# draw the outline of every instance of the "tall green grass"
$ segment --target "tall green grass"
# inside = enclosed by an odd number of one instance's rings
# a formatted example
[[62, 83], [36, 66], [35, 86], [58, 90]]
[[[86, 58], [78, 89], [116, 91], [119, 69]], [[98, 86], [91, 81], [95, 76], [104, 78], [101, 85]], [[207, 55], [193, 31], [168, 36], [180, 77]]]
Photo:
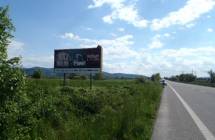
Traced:
[[33, 139], [44, 139], [53, 140], [57, 139], [66, 140], [76, 139], [81, 140], [120, 140], [124, 139], [130, 140], [137, 139], [146, 140], [150, 139], [156, 114], [160, 99], [162, 88], [158, 83], [147, 82], [145, 83], [139, 83], [133, 80], [109, 80], [93, 81], [93, 88], [91, 91], [89, 85], [89, 81], [85, 80], [67, 80], [67, 87], [62, 87], [62, 80], [52, 79], [47, 79], [37, 80], [29, 79], [27, 83], [27, 92], [29, 103], [28, 105], [30, 109], [25, 111], [27, 113], [26, 116], [31, 118], [30, 132], [29, 136]]

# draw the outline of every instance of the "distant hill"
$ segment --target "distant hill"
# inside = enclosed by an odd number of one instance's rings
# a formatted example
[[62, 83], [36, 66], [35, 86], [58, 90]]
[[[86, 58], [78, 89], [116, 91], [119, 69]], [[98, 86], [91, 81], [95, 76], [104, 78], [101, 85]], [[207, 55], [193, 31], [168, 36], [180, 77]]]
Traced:
[[35, 71], [39, 69], [41, 70], [44, 76], [49, 77], [59, 77], [63, 76], [63, 74], [55, 73], [53, 68], [49, 68], [39, 67], [34, 67], [30, 68], [23, 68], [24, 71], [27, 76], [31, 76], [34, 72]]
[[[105, 79], [133, 79], [143, 76], [143, 75], [130, 74], [120, 73], [113, 73], [103, 72], [103, 75]], [[144, 77], [146, 77], [145, 75]]]
[[[53, 68], [36, 67], [31, 67], [33, 68], [23, 68], [24, 71], [27, 76], [31, 76], [35, 70], [40, 69], [45, 77], [61, 77], [64, 75], [60, 73], [55, 73]], [[105, 79], [133, 79], [143, 76], [143, 75], [130, 74], [118, 73], [113, 73], [103, 72], [103, 75]], [[144, 77], [146, 77], [145, 75]]]

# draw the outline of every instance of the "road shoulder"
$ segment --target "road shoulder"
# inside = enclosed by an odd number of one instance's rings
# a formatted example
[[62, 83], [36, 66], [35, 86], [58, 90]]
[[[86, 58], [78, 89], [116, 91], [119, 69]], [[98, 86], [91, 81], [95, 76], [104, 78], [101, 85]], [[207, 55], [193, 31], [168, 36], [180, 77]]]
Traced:
[[161, 101], [161, 103], [158, 114], [155, 124], [153, 133], [152, 138], [152, 140], [180, 140], [184, 139], [188, 140], [191, 139], [200, 140], [204, 140], [203, 136], [183, 106], [177, 97], [169, 87], [167, 86], [164, 90]]

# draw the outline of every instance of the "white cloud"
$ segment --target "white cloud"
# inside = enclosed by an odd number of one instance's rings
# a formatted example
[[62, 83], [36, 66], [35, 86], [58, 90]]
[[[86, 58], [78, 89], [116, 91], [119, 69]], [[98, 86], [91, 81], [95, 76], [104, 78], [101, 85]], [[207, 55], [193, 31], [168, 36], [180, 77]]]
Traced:
[[[165, 34], [167, 35], [163, 34], [162, 35], [158, 34], [153, 37], [151, 44], [149, 44], [148, 48], [142, 49], [143, 50], [134, 49], [133, 46], [134, 45], [133, 36], [129, 34], [117, 37], [113, 39], [101, 39], [98, 41], [94, 39], [85, 38], [79, 37], [79, 40], [75, 40], [80, 42], [80, 47], [94, 47], [98, 44], [102, 45], [103, 49], [104, 63], [104, 71], [111, 72], [132, 73], [148, 75], [149, 76], [154, 73], [159, 72], [164, 76], [169, 76], [179, 74], [183, 71], [186, 72], [190, 72], [194, 69], [199, 76], [207, 76], [207, 71], [211, 69], [215, 69], [215, 61], [213, 61], [215, 58], [215, 46], [203, 46], [192, 48], [187, 47], [182, 48], [170, 49], [160, 49], [155, 51], [154, 49], [163, 47], [163, 43], [160, 41], [165, 37], [170, 35]], [[54, 60], [49, 59], [51, 63]], [[43, 65], [48, 64], [44, 62]]]
[[195, 26], [195, 24], [194, 23], [190, 23], [184, 26], [188, 27], [186, 28], [191, 28]]
[[[103, 17], [103, 21], [110, 24], [114, 23], [114, 20], [120, 20], [125, 21], [129, 24], [131, 24], [136, 27], [143, 28], [147, 27], [150, 23], [151, 28], [154, 30], [158, 30], [163, 28], [167, 28], [173, 25], [181, 25], [186, 27], [189, 28], [193, 27], [195, 24], [191, 22], [196, 20], [202, 16], [202, 15], [207, 13], [213, 9], [215, 5], [215, 0], [188, 0], [184, 6], [178, 10], [177, 11], [173, 11], [168, 14], [164, 17], [159, 19], [160, 18], [156, 18], [150, 21], [146, 19], [143, 17], [141, 17], [136, 7], [135, 8], [135, 4], [137, 0], [129, 0], [131, 1], [123, 0], [92, 0], [93, 4], [89, 5], [88, 8], [96, 8], [101, 7], [104, 5], [109, 5], [111, 9], [111, 13]], [[209, 17], [211, 16], [206, 16]]]
[[[155, 35], [152, 39], [151, 43], [149, 45], [149, 49], [158, 49], [163, 47], [163, 44], [160, 39], [161, 37], [159, 34], [157, 35]], [[165, 35], [168, 36], [168, 34]]]
[[215, 31], [211, 28], [208, 28], [207, 31], [209, 32], [213, 32]]
[[172, 12], [167, 15], [167, 16], [160, 19], [154, 19], [152, 22], [151, 28], [154, 30], [158, 30], [164, 28], [166, 28], [172, 25], [184, 25], [188, 24], [197, 19], [202, 15], [208, 12], [213, 9], [214, 5], [215, 5], [215, 1], [213, 0], [188, 0], [185, 6], [180, 9], [177, 11]]
[[150, 49], [158, 49], [163, 47], [163, 45], [161, 41], [159, 40], [153, 40], [151, 44], [149, 46]]
[[108, 15], [106, 16], [105, 16], [102, 18], [104, 22], [111, 24], [113, 23], [113, 21], [112, 16]]
[[135, 6], [135, 0], [132, 1], [132, 4], [125, 5], [125, 0], [93, 0], [93, 4], [88, 6], [88, 8], [96, 8], [101, 7], [106, 4], [110, 6], [112, 11], [111, 13], [103, 17], [103, 21], [107, 23], [111, 24], [115, 21], [114, 20], [120, 19], [119, 20], [125, 21], [130, 24], [135, 25], [133, 26], [142, 28], [147, 27], [148, 23], [148, 21], [143, 18], [139, 15], [138, 11]]
[[[137, 52], [130, 48], [134, 44], [133, 40], [133, 36], [128, 34], [118, 37], [114, 37], [114, 39], [102, 39], [98, 40], [86, 38], [79, 37], [79, 39], [75, 40], [80, 42], [80, 47], [84, 48], [88, 48], [95, 47], [99, 44], [100, 45], [104, 48], [104, 60], [107, 61], [115, 61], [113, 60], [120, 61], [127, 60], [127, 59], [136, 57], [137, 55], [138, 57]], [[72, 36], [71, 40], [74, 40]], [[71, 33], [66, 33], [69, 34], [73, 34]], [[78, 36], [77, 34], [76, 36]]]
[[92, 31], [93, 29], [89, 27], [84, 28], [89, 31]]
[[37, 66], [46, 67], [53, 67], [53, 63], [54, 59], [53, 55], [43, 55], [45, 56], [41, 55], [27, 54], [25, 52], [25, 47], [26, 47], [24, 43], [16, 40], [12, 40], [8, 47], [8, 57], [11, 58], [16, 57], [20, 57], [21, 55], [21, 62], [24, 67], [33, 67]]
[[118, 31], [123, 32], [126, 30], [123, 28], [118, 28]]
[[187, 57], [196, 57], [194, 56], [198, 57], [196, 56], [200, 57], [202, 55], [210, 56], [214, 54], [215, 52], [215, 47], [209, 46], [210, 47], [206, 47], [190, 48], [185, 48], [173, 49], [169, 49], [163, 50], [161, 54], [164, 56], [169, 57], [176, 57], [180, 58]]
[[[123, 35], [125, 36], [118, 37], [114, 39], [102, 39], [98, 40], [86, 38], [79, 37], [79, 35], [75, 35], [72, 33], [65, 33], [63, 36], [63, 40], [64, 39], [66, 38], [67, 39], [79, 41], [82, 43], [80, 44], [86, 44], [101, 43], [105, 45], [118, 46], [116, 45], [121, 46], [128, 46], [133, 44], [133, 41], [130, 40], [133, 39], [133, 36], [128, 34], [129, 35]], [[66, 35], [71, 35], [71, 38], [70, 36], [68, 37], [64, 37], [64, 36], [68, 36]], [[76, 36], [78, 37], [73, 37]]]
[[176, 70], [179, 72], [181, 71], [190, 72], [192, 69], [196, 71], [199, 76], [207, 76], [206, 70], [207, 71], [211, 69], [214, 69], [215, 62], [213, 61], [215, 58], [214, 54], [215, 52], [215, 47], [211, 46], [201, 46], [203, 47], [191, 48], [187, 48], [173, 49], [169, 49], [163, 50], [161, 51], [159, 56], [162, 57], [163, 57], [164, 61], [169, 61], [175, 67], [167, 71], [172, 71]]
[[169, 33], [164, 33], [164, 37], [168, 37], [167, 38], [171, 36]]
[[211, 15], [207, 15], [207, 18], [210, 19], [211, 17]]
[[52, 55], [28, 55], [22, 58], [22, 62], [23, 66], [28, 68], [33, 67], [39, 66], [40, 67], [49, 67], [47, 68], [53, 67], [54, 63], [54, 56]]
[[79, 36], [72, 33], [65, 33], [65, 34], [61, 36], [61, 38], [66, 39], [79, 40], [81, 38]]
[[67, 39], [71, 40], [80, 41], [87, 43], [96, 43], [99, 41], [95, 40], [94, 40], [86, 38], [81, 38], [80, 36], [70, 32], [66, 32], [68, 33], [65, 33], [59, 37], [63, 38], [61, 39]]
[[12, 40], [8, 47], [8, 51], [7, 49], [8, 53], [8, 56], [9, 58], [21, 56], [24, 50], [24, 43], [19, 41], [13, 40]]
[[105, 70], [109, 71], [110, 72], [117, 72], [132, 73], [148, 75], [149, 76], [154, 73], [159, 72], [164, 76], [169, 76], [177, 74], [179, 74], [183, 71], [184, 73], [188, 73], [192, 72], [193, 69], [199, 77], [200, 76], [208, 76], [207, 71], [211, 69], [215, 69], [215, 62], [213, 61], [215, 58], [214, 54], [215, 52], [215, 47], [205, 46], [201, 46], [203, 47], [192, 48], [170, 49], [166, 49], [159, 51], [148, 50], [140, 51], [136, 51], [136, 55], [140, 56], [133, 59], [132, 58], [132, 62], [125, 62], [119, 63], [121, 62], [113, 63], [105, 62], [104, 65]]
[[93, 0], [93, 4], [88, 6], [88, 8], [95, 8], [103, 6], [104, 4], [108, 4], [115, 5], [117, 7], [120, 5], [122, 5], [120, 4], [126, 0]]
[[117, 37], [117, 34], [113, 33], [111, 33], [109, 34], [113, 37]]
[[[137, 53], [132, 49], [129, 47], [135, 43], [131, 40], [133, 40], [133, 36], [131, 35], [123, 35], [125, 36], [121, 36], [114, 39], [102, 39], [98, 41], [98, 45], [99, 43], [104, 49], [104, 60], [109, 61], [110, 61], [117, 60], [115, 61], [123, 60], [136, 57]], [[93, 40], [92, 39], [92, 43], [89, 44], [93, 44]], [[88, 43], [87, 47], [89, 45]]]

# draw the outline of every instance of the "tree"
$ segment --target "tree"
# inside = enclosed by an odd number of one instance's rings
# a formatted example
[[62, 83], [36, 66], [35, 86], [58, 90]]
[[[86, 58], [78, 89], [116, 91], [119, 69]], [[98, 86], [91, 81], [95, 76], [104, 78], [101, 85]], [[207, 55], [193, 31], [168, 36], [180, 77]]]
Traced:
[[151, 77], [151, 80], [154, 81], [159, 81], [161, 79], [160, 74], [161, 73], [155, 73], [157, 74], [153, 74]]
[[9, 45], [10, 41], [10, 40], [13, 36], [12, 37], [12, 33], [15, 29], [7, 13], [8, 13], [8, 9], [9, 9], [8, 7], [2, 8], [4, 7], [0, 7], [0, 60], [2, 64], [2, 61], [6, 61], [7, 59], [7, 46]]
[[178, 81], [178, 76], [172, 76], [168, 79], [174, 81]]
[[103, 76], [102, 72], [98, 72], [100, 73], [95, 74], [93, 78], [93, 79], [98, 80], [103, 80], [104, 79]]
[[42, 71], [40, 69], [36, 69], [38, 70], [35, 70], [32, 76], [32, 78], [39, 79], [43, 78], [42, 77]]
[[16, 57], [11, 59], [8, 59], [7, 54], [7, 48], [12, 38], [12, 33], [15, 29], [8, 15], [8, 12], [9, 8], [7, 7], [0, 7], [0, 113], [0, 139], [19, 139], [16, 134], [23, 132], [21, 131], [26, 131], [25, 129], [21, 130], [20, 127], [21, 124], [18, 124], [18, 117], [21, 112], [20, 106], [24, 104], [24, 98], [25, 100], [24, 91], [23, 93], [25, 81], [23, 72], [19, 67], [20, 62], [20, 58]]
[[208, 73], [210, 77], [210, 81], [211, 83], [215, 83], [215, 71], [214, 73], [211, 69]]
[[137, 84], [138, 83], [145, 83], [146, 82], [146, 78], [142, 76], [138, 77], [136, 79]]
[[186, 82], [191, 82], [196, 80], [196, 76], [192, 74], [186, 73], [188, 74], [180, 74], [179, 77], [179, 81]]

